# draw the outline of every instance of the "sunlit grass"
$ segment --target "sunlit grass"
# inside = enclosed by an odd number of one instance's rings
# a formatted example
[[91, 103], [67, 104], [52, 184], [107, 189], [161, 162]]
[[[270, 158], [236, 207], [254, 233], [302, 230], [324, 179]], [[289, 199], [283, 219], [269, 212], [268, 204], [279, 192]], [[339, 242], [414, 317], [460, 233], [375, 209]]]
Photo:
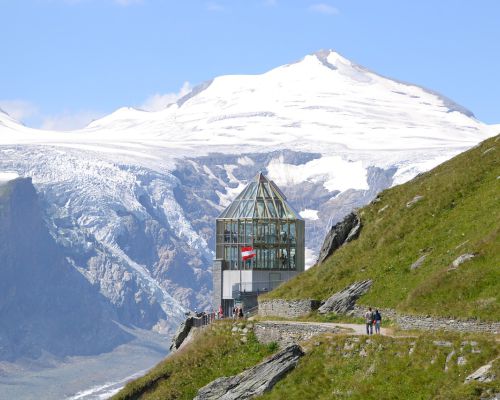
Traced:
[[[484, 336], [463, 336], [440, 333], [421, 334], [416, 338], [394, 338], [379, 336], [367, 337], [333, 336], [312, 339], [306, 356], [300, 360], [297, 368], [276, 385], [272, 391], [259, 398], [268, 399], [304, 400], [309, 399], [406, 399], [477, 399], [479, 394], [489, 389], [492, 393], [498, 393], [500, 386], [497, 381], [489, 384], [464, 384], [464, 378], [481, 366], [498, 356], [498, 347], [494, 341]], [[442, 340], [450, 342], [451, 347], [437, 346], [433, 341]], [[458, 357], [465, 357], [466, 365], [457, 365]], [[448, 370], [445, 371], [446, 360], [451, 351], [455, 351], [448, 363]], [[470, 346], [471, 341], [478, 342], [475, 347]], [[497, 361], [495, 368], [500, 367]]]
[[240, 341], [240, 333], [232, 334], [232, 322], [221, 321], [206, 328], [198, 335], [184, 348], [168, 357], [144, 376], [130, 383], [118, 394], [112, 398], [116, 400], [133, 399], [192, 399], [199, 389], [218, 377], [236, 375], [245, 369], [254, 365], [277, 349], [274, 344], [266, 345], [258, 343], [253, 333], [248, 335], [248, 340], [245, 344]]
[[[377, 201], [359, 211], [363, 222], [362, 233], [358, 239], [342, 247], [323, 264], [312, 268], [268, 294], [268, 298], [300, 299], [304, 298], [325, 299], [355, 281], [371, 278], [375, 281], [368, 294], [359, 299], [360, 304], [395, 308], [400, 311], [441, 316], [476, 318], [483, 320], [500, 320], [500, 307], [497, 296], [500, 291], [500, 210], [500, 136], [497, 136], [403, 185], [384, 191]], [[478, 255], [455, 270], [449, 270], [451, 263], [463, 253], [473, 253]], [[421, 267], [410, 271], [411, 264], [424, 254], [428, 254]], [[411, 207], [407, 207], [407, 203], [418, 195], [425, 197]]]

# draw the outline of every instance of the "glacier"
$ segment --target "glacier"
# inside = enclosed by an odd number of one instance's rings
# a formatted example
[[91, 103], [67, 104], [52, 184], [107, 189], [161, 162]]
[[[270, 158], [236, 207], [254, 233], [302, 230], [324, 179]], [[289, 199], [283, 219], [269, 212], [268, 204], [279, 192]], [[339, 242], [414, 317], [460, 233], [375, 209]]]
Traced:
[[211, 269], [214, 245], [214, 219], [256, 173], [262, 170], [281, 187], [291, 203], [306, 218], [307, 256], [311, 265], [328, 227], [353, 209], [368, 203], [383, 189], [405, 182], [493, 135], [497, 127], [489, 126], [476, 119], [471, 112], [443, 96], [418, 86], [386, 78], [350, 61], [333, 51], [322, 51], [259, 75], [237, 75], [217, 77], [193, 89], [191, 93], [162, 110], [151, 112], [125, 107], [78, 130], [65, 132], [40, 130], [24, 126], [0, 111], [0, 175], [31, 177], [43, 203], [44, 217], [51, 235], [63, 251], [68, 262], [108, 299], [123, 324], [166, 332], [174, 329], [187, 309], [210, 309]]

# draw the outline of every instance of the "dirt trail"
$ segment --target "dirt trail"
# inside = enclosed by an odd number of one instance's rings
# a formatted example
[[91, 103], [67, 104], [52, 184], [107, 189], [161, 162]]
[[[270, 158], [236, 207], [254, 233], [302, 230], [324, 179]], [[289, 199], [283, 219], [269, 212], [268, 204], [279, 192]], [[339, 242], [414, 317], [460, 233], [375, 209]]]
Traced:
[[[265, 322], [273, 323], [277, 324], [298, 325], [310, 325], [328, 327], [334, 327], [341, 328], [347, 332], [341, 332], [341, 334], [346, 333], [357, 335], [366, 335], [366, 324], [342, 323], [329, 323], [325, 322], [303, 321], [277, 320], [266, 320]], [[381, 327], [380, 335], [391, 337], [417, 337], [413, 335], [396, 335], [392, 328], [387, 328]], [[373, 331], [375, 335], [375, 327]]]

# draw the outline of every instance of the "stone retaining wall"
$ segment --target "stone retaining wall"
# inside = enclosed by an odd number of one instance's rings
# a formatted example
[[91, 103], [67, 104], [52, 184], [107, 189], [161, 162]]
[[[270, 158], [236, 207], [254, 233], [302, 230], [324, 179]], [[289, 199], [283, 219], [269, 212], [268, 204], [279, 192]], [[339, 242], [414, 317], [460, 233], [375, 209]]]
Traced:
[[266, 317], [268, 316], [288, 318], [294, 318], [307, 315], [318, 308], [322, 302], [310, 299], [304, 300], [291, 300], [291, 301], [280, 299], [274, 299], [270, 300], [259, 301], [258, 315]]
[[[372, 310], [378, 309], [382, 316], [382, 319], [390, 319], [390, 320], [395, 322], [397, 319], [397, 314], [395, 310], [394, 309], [380, 308], [372, 307]], [[358, 306], [356, 305], [352, 311], [348, 314], [353, 316], [358, 317], [364, 318], [364, 315], [368, 309], [368, 307], [364, 306]]]
[[[480, 332], [498, 334], [500, 333], [500, 322], [482, 322], [474, 320], [463, 320], [447, 318], [401, 314], [392, 309], [383, 309], [379, 308], [383, 320], [388, 318], [395, 322], [401, 330], [429, 330], [431, 331], [440, 330], [462, 332]], [[367, 309], [366, 307], [356, 306], [351, 315], [363, 317]]]
[[254, 332], [260, 343], [269, 343], [276, 342], [282, 347], [305, 340], [307, 340], [318, 334], [327, 333], [340, 333], [343, 329], [332, 326], [326, 326], [326, 324], [316, 323], [309, 323], [278, 321], [265, 321], [261, 322], [257, 322], [254, 326]]
[[397, 316], [396, 322], [401, 329], [406, 330], [440, 330], [460, 332], [477, 332], [499, 334], [500, 332], [500, 322], [482, 322], [474, 320], [459, 320], [420, 316], [398, 315]]
[[[401, 314], [392, 309], [384, 308], [378, 308], [382, 315], [383, 321], [389, 319], [394, 322], [403, 330], [439, 330], [465, 332], [480, 332], [500, 334], [500, 322], [482, 322], [474, 320], [464, 320], [424, 316], [417, 316]], [[295, 300], [289, 301], [281, 299], [268, 300], [260, 301], [258, 315], [268, 317], [294, 318], [307, 315], [318, 308], [322, 302], [315, 300]], [[368, 307], [364, 306], [356, 306], [349, 314], [358, 317], [363, 317]], [[372, 309], [377, 308], [373, 305]]]

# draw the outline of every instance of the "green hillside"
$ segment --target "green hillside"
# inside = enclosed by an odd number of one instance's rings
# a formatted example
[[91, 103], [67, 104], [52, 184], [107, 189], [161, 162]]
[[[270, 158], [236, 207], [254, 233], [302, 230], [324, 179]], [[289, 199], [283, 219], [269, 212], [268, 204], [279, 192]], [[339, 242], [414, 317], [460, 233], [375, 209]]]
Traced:
[[[294, 299], [309, 298], [324, 299], [355, 281], [370, 278], [375, 282], [368, 293], [360, 299], [360, 303], [393, 308], [409, 313], [467, 317], [498, 321], [500, 312], [497, 295], [500, 288], [500, 248], [499, 237], [500, 171], [498, 147], [500, 140], [498, 136], [405, 184], [383, 192], [375, 202], [359, 211], [364, 226], [359, 238], [341, 248], [323, 264], [314, 267], [270, 293], [266, 297]], [[494, 335], [464, 334], [422, 331], [391, 337], [383, 336], [321, 335], [301, 344], [306, 352], [296, 368], [260, 399], [364, 399], [369, 398], [414, 399], [468, 399], [489, 398], [500, 391], [498, 379], [488, 383], [477, 382], [464, 384], [465, 377], [486, 363], [492, 362], [494, 375], [500, 375], [499, 347]], [[192, 399], [201, 387], [221, 376], [231, 376], [253, 365], [276, 350], [276, 346], [259, 344], [251, 331], [246, 341], [241, 341], [239, 335], [234, 333], [230, 322], [220, 321], [202, 331], [181, 350], [166, 359], [143, 377], [128, 384], [114, 399]], [[474, 258], [452, 270], [451, 263], [464, 253], [476, 254]], [[412, 271], [410, 266], [424, 254], [428, 255], [420, 266]], [[420, 201], [406, 205], [417, 196], [423, 196]]]
[[[464, 384], [465, 378], [481, 366], [493, 360], [493, 373], [500, 374], [500, 363], [497, 344], [494, 337], [483, 335], [435, 333], [399, 337], [336, 335], [326, 334], [301, 343], [306, 354], [299, 362], [296, 368], [274, 387], [270, 392], [258, 398], [279, 400], [332, 399], [434, 399], [461, 400], [481, 398], [485, 395], [500, 392], [498, 380], [488, 383], [479, 382]], [[276, 350], [276, 346], [259, 344], [251, 333], [246, 343], [241, 343], [239, 334], [233, 335], [231, 331], [232, 324], [225, 321], [219, 321], [202, 331], [180, 351], [168, 357], [144, 376], [126, 385], [124, 389], [114, 396], [113, 400], [148, 400], [192, 399], [200, 388], [219, 377], [234, 375], [255, 364]]]
[[[368, 338], [367, 336], [355, 337], [342, 335], [318, 337], [303, 345], [307, 352], [305, 357], [298, 363], [297, 367], [270, 391], [258, 399], [279, 400], [283, 399], [292, 400], [314, 399], [319, 400], [342, 399], [408, 399], [461, 400], [487, 398], [500, 390], [499, 382], [464, 384], [464, 379], [477, 368], [498, 356], [498, 347], [494, 341], [480, 336], [471, 336], [466, 341], [464, 336], [445, 334], [423, 334], [418, 337], [395, 338], [379, 336]], [[451, 347], [436, 346], [437, 338], [448, 341]], [[492, 365], [496, 374], [500, 373], [500, 359]], [[468, 361], [463, 366], [456, 361], [460, 358]], [[455, 349], [456, 353], [450, 357], [451, 348]]]
[[[500, 290], [500, 243], [499, 239], [500, 221], [500, 136], [496, 136], [407, 183], [382, 192], [375, 202], [359, 210], [363, 225], [360, 237], [341, 248], [321, 265], [315, 266], [267, 295], [268, 298], [300, 299], [311, 298], [324, 300], [337, 291], [356, 281], [371, 278], [374, 283], [368, 294], [362, 297], [358, 303], [380, 307], [390, 307], [408, 313], [442, 316], [473, 318], [498, 321], [500, 317], [498, 294]], [[449, 269], [456, 258], [465, 253], [476, 254], [474, 258], [455, 269]], [[410, 266], [426, 253], [426, 258], [419, 268], [411, 270]], [[412, 205], [406, 205], [417, 196], [424, 196]]]
[[205, 329], [193, 338], [192, 342], [169, 357], [155, 367], [144, 376], [130, 383], [112, 399], [114, 400], [151, 399], [183, 399], [188, 400], [192, 399], [200, 388], [219, 377], [235, 375], [256, 364], [277, 349], [274, 345], [264, 345], [259, 343], [253, 334], [249, 334], [246, 344], [240, 341], [240, 335], [232, 334], [232, 321], [220, 321]]

